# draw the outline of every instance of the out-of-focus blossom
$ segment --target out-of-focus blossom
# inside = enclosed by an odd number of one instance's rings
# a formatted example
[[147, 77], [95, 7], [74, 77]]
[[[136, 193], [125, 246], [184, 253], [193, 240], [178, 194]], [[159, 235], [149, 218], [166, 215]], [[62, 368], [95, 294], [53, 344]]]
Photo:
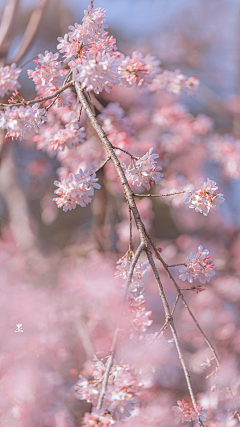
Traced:
[[206, 421], [206, 418], [203, 416], [207, 413], [208, 409], [203, 409], [199, 404], [197, 408], [198, 410], [198, 415], [197, 413], [194, 409], [189, 407], [188, 403], [186, 403], [183, 398], [182, 401], [177, 401], [178, 405], [179, 406], [173, 406], [172, 409], [174, 411], [174, 415], [175, 417], [174, 421], [177, 425], [181, 420], [182, 423], [186, 422], [197, 421], [200, 419], [202, 421]]
[[136, 51], [132, 53], [132, 57], [120, 57], [121, 63], [120, 61], [119, 67], [120, 81], [125, 84], [129, 86], [136, 86], [139, 88], [147, 88], [153, 81], [153, 80], [160, 71], [160, 61], [153, 56], [148, 54], [144, 57], [141, 52]]
[[208, 140], [207, 147], [210, 152], [211, 159], [217, 162], [223, 169], [224, 175], [227, 177], [235, 179], [239, 179], [240, 175], [240, 139], [235, 139], [232, 135], [226, 134], [228, 135], [213, 134]]
[[0, 97], [4, 97], [7, 93], [12, 92], [17, 89], [21, 87], [21, 86], [18, 81], [18, 78], [22, 70], [19, 68], [17, 68], [15, 63], [12, 63], [14, 64], [3, 66], [5, 67], [0, 67]]
[[197, 77], [187, 77], [178, 69], [174, 71], [165, 70], [157, 75], [150, 86], [149, 85], [149, 90], [152, 91], [162, 90], [166, 90], [178, 96], [182, 91], [188, 91], [192, 94], [194, 94], [198, 88], [200, 83]]

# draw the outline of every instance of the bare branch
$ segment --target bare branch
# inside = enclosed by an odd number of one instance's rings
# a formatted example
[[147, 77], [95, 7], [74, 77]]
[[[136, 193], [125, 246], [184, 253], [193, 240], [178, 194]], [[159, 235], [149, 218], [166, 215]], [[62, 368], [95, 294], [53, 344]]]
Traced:
[[130, 207], [129, 208], [129, 230], [130, 234], [129, 238], [130, 236], [129, 245], [129, 250], [132, 251], [132, 245], [133, 247], [132, 238], [132, 215]]
[[12, 32], [14, 27], [13, 25], [17, 12], [19, 0], [8, 0], [5, 7], [2, 17], [0, 29], [0, 66], [5, 65], [6, 58], [8, 51], [10, 45], [12, 40]]
[[12, 104], [6, 104], [0, 103], [0, 109], [2, 108], [18, 106], [22, 106], [32, 105], [36, 103], [41, 103], [50, 99], [52, 99], [57, 96], [56, 95], [60, 94], [65, 90], [70, 87], [74, 85], [74, 83], [75, 82], [71, 81], [70, 82], [66, 84], [52, 94], [46, 97], [41, 98], [24, 102]]
[[183, 191], [167, 194], [138, 194], [134, 193], [134, 196], [141, 197], [162, 197], [171, 196], [179, 194], [185, 193], [188, 191], [186, 190], [187, 191]]
[[90, 176], [91, 176], [96, 173], [105, 166], [110, 159], [110, 157], [109, 157], [101, 164], [102, 165], [98, 167], [95, 171], [90, 174]]
[[93, 92], [90, 92], [91, 101], [92, 103], [99, 112], [102, 112], [104, 109], [104, 107], [100, 102], [95, 96]]
[[41, 0], [38, 5], [34, 8], [31, 16], [22, 39], [21, 47], [18, 53], [12, 62], [16, 62], [17, 63], [23, 56], [26, 52], [30, 46], [40, 26], [43, 15], [43, 13], [49, 2], [49, 0]]
[[[167, 320], [162, 327], [158, 332], [154, 339], [151, 343], [150, 345], [154, 343], [157, 339], [164, 331], [165, 329], [166, 331], [169, 321], [170, 320]], [[172, 310], [171, 315], [173, 315], [177, 305], [177, 303], [179, 299], [179, 295], [177, 295], [174, 305]]]
[[187, 264], [185, 263], [177, 263], [179, 264], [168, 265], [168, 269], [170, 267], [182, 266], [182, 265], [187, 267]]
[[130, 156], [132, 159], [139, 160], [139, 158], [132, 155], [132, 154], [125, 150], [119, 147], [112, 146], [113, 149], [119, 150]]

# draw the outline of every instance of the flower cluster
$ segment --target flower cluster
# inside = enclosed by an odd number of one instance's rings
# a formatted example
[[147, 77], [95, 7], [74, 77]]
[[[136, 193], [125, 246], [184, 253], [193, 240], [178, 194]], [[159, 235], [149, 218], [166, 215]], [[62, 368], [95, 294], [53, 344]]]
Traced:
[[[204, 284], [210, 280], [215, 274], [214, 268], [218, 267], [213, 262], [208, 250], [203, 248], [202, 246], [198, 246], [198, 252], [195, 254], [190, 253], [189, 257], [186, 258], [186, 267], [179, 269], [180, 273], [179, 278], [184, 281], [187, 279], [191, 284], [194, 279], [198, 279], [202, 283]], [[202, 288], [198, 290], [203, 290]]]
[[202, 421], [206, 421], [205, 417], [204, 416], [207, 412], [209, 410], [203, 408], [202, 406], [198, 405], [197, 409], [197, 413], [195, 409], [189, 407], [188, 403], [186, 403], [183, 398], [182, 401], [177, 401], [178, 406], [173, 406], [172, 409], [174, 412], [174, 416], [176, 417], [174, 421], [177, 425], [181, 420], [182, 423], [186, 422], [197, 421], [200, 419]]
[[108, 41], [113, 50], [115, 43], [111, 37], [106, 38], [107, 32], [106, 34], [105, 28], [107, 28], [105, 16], [105, 9], [98, 8], [92, 11], [90, 7], [88, 11], [84, 11], [84, 17], [82, 21], [82, 25], [77, 23], [73, 26], [69, 26], [70, 32], [65, 34], [64, 38], [59, 37], [58, 39], [59, 43], [57, 47], [59, 49], [60, 53], [64, 53], [65, 62], [69, 62], [70, 60], [74, 60], [80, 56], [83, 45], [91, 44], [91, 49], [94, 50], [95, 44], [98, 44], [98, 50], [101, 50], [98, 42], [105, 42], [105, 49], [102, 50], [107, 50], [106, 41]]
[[167, 70], [162, 71], [164, 72], [158, 74], [154, 79], [152, 83], [149, 87], [149, 91], [165, 90], [178, 96], [182, 91], [189, 91], [190, 94], [194, 94], [198, 88], [200, 83], [198, 79], [193, 76], [189, 78], [180, 72], [180, 70], [171, 71]]
[[[107, 425], [113, 424], [117, 420], [121, 420], [130, 416], [130, 411], [134, 409], [133, 405], [137, 402], [138, 398], [137, 395], [141, 388], [141, 384], [134, 378], [129, 365], [113, 365], [111, 368], [107, 384], [107, 389], [103, 401], [101, 411], [96, 412], [96, 408], [104, 377], [106, 366], [103, 361], [94, 356], [95, 363], [93, 367], [92, 380], [88, 380], [84, 376], [80, 375], [80, 379], [76, 385], [77, 397], [82, 400], [92, 403], [93, 409], [91, 416], [101, 417], [100, 420], [103, 425], [106, 417]], [[88, 414], [85, 421], [90, 422]]]
[[207, 146], [210, 153], [212, 159], [222, 166], [223, 170], [225, 176], [234, 179], [239, 179], [240, 175], [240, 139], [235, 139], [232, 135], [226, 134], [228, 135], [223, 135], [215, 134], [209, 138]]
[[110, 414], [106, 411], [102, 414], [98, 412], [100, 411], [94, 411], [96, 412], [89, 413], [85, 413], [82, 422], [82, 427], [97, 427], [95, 426], [102, 427], [108, 427], [115, 423]]
[[124, 170], [125, 168], [127, 178], [132, 181], [133, 185], [140, 187], [144, 185], [147, 190], [151, 189], [150, 188], [150, 184], [153, 188], [154, 183], [156, 184], [162, 180], [163, 174], [159, 172], [162, 168], [160, 166], [156, 166], [156, 160], [154, 160], [160, 156], [157, 154], [152, 154], [154, 148], [151, 148], [145, 155], [137, 160], [132, 160], [128, 168], [123, 164]]
[[86, 52], [86, 58], [82, 58], [78, 64], [78, 62], [70, 63], [70, 66], [78, 71], [76, 78], [87, 91], [93, 91], [98, 94], [104, 89], [108, 92], [110, 92], [110, 88], [118, 81], [118, 60], [115, 55], [111, 55], [107, 53], [98, 52], [97, 54], [93, 54], [90, 52]]
[[62, 207], [65, 212], [69, 210], [75, 209], [77, 205], [84, 207], [93, 200], [89, 197], [94, 195], [94, 188], [98, 189], [102, 188], [97, 182], [96, 174], [89, 174], [88, 170], [83, 171], [84, 170], [80, 169], [78, 174], [74, 175], [75, 174], [70, 173], [68, 179], [61, 178], [61, 182], [55, 180], [54, 184], [59, 187], [55, 192], [60, 197], [52, 199], [57, 203], [58, 208]]
[[140, 88], [147, 88], [153, 81], [153, 80], [161, 70], [160, 66], [160, 61], [153, 56], [148, 54], [144, 57], [141, 52], [135, 51], [132, 53], [132, 57], [126, 56], [125, 58], [123, 55], [120, 57], [121, 61], [119, 65], [119, 70], [120, 78], [121, 82], [129, 86], [136, 86]]
[[[131, 282], [129, 288], [129, 296], [128, 300], [129, 304], [131, 330], [130, 339], [142, 339], [143, 337], [142, 333], [146, 332], [147, 328], [152, 324], [152, 320], [149, 319], [149, 316], [151, 316], [152, 312], [147, 310], [144, 305], [146, 301], [145, 298], [145, 283], [148, 278], [147, 272], [150, 264], [141, 262], [138, 260], [134, 270]], [[121, 258], [117, 263], [117, 270], [114, 276], [121, 278], [123, 287], [126, 288], [126, 284], [129, 277], [129, 273], [132, 262], [133, 256], [134, 256], [133, 252], [129, 250], [124, 257]]]
[[0, 97], [4, 97], [8, 92], [11, 92], [21, 87], [21, 86], [18, 81], [17, 82], [20, 72], [21, 74], [21, 70], [20, 68], [16, 68], [16, 64], [14, 62], [13, 64], [4, 66], [5, 67], [0, 67]]
[[184, 201], [185, 205], [190, 202], [192, 203], [188, 208], [193, 208], [197, 212], [203, 213], [204, 216], [207, 216], [210, 210], [219, 210], [220, 206], [224, 201], [223, 194], [217, 194], [216, 191], [218, 188], [215, 182], [207, 178], [207, 182], [205, 182], [202, 189], [189, 191], [187, 193], [187, 197]]
[[36, 70], [28, 70], [28, 76], [33, 79], [34, 83], [39, 86], [47, 86], [50, 90], [60, 86], [63, 81], [63, 78], [66, 73], [66, 70], [61, 70], [61, 64], [58, 59], [59, 53], [54, 54], [46, 50], [44, 55], [40, 54], [38, 56], [38, 60], [33, 61], [38, 64]]
[[3, 111], [0, 111], [0, 129], [6, 129], [7, 131], [6, 137], [11, 136], [13, 140], [19, 137], [20, 141], [23, 138], [27, 138], [27, 133], [32, 130], [38, 133], [38, 130], [47, 119], [45, 115], [47, 111], [43, 108], [41, 109], [39, 108], [40, 104], [37, 103], [32, 106], [8, 107]]
[[62, 151], [67, 147], [71, 149], [72, 148], [77, 146], [85, 141], [85, 127], [80, 127], [79, 122], [79, 114], [73, 111], [69, 111], [67, 118], [68, 119], [64, 129], [61, 128], [57, 130], [54, 127], [51, 131], [49, 139], [50, 144], [54, 151], [58, 149]]

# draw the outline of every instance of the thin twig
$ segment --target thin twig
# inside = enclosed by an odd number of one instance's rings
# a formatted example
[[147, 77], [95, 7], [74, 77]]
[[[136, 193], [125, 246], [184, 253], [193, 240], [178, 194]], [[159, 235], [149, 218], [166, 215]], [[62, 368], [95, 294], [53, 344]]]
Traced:
[[74, 83], [75, 82], [71, 81], [70, 82], [66, 84], [57, 90], [52, 94], [46, 97], [41, 98], [33, 100], [27, 101], [25, 103], [21, 102], [22, 103], [6, 104], [0, 103], [0, 109], [1, 107], [4, 108], [9, 107], [20, 106], [24, 105], [24, 106], [28, 105], [32, 105], [36, 103], [41, 103], [50, 99], [52, 99], [57, 95], [61, 93], [68, 88], [74, 85]]
[[139, 197], [162, 197], [171, 196], [179, 194], [185, 193], [188, 191], [179, 191], [181, 192], [177, 192], [168, 194], [138, 194], [134, 193], [134, 196]]
[[112, 146], [113, 149], [119, 150], [130, 156], [132, 159], [139, 160], [139, 158], [132, 155], [132, 154], [125, 150], [119, 147]]
[[[164, 332], [164, 329], [165, 331], [168, 325], [169, 321], [170, 320], [167, 320], [162, 327], [158, 332], [154, 338], [154, 340], [149, 344], [151, 345], [155, 342], [160, 335]], [[175, 310], [177, 305], [177, 303], [179, 299], [179, 295], [177, 295], [173, 308], [171, 314], [173, 316]]]
[[187, 264], [185, 263], [177, 263], [179, 264], [168, 265], [168, 269], [170, 267], [182, 266], [182, 265], [187, 267]]
[[110, 159], [110, 157], [108, 157], [95, 171], [90, 174], [90, 176], [91, 176], [96, 173], [106, 165], [106, 164]]
[[148, 233], [146, 231], [146, 234], [152, 247], [153, 247], [155, 254], [158, 259], [162, 264], [167, 272], [168, 275], [174, 284], [181, 299], [184, 305], [187, 309], [189, 313], [199, 330], [204, 339], [209, 347], [215, 358], [217, 365], [220, 366], [218, 358], [215, 349], [203, 331], [192, 312], [183, 295], [180, 289], [180, 288], [176, 282], [168, 268], [168, 266], [163, 259], [159, 253], [152, 239]]
[[[115, 352], [117, 344], [117, 341], [120, 330], [120, 321], [118, 321], [117, 327], [116, 327], [112, 344], [110, 351], [110, 354], [108, 358], [107, 365], [105, 370], [101, 389], [97, 405], [97, 410], [100, 410], [103, 402], [104, 396], [106, 392], [108, 380], [113, 362]], [[135, 267], [138, 260], [142, 252], [145, 248], [145, 245], [143, 241], [139, 246], [135, 254], [130, 267], [128, 279], [126, 284], [125, 291], [123, 299], [123, 304], [125, 305], [127, 298], [129, 287], [131, 283]]]
[[38, 55], [35, 56], [25, 62], [21, 65], [18, 66], [18, 68], [22, 68], [30, 62], [39, 57], [38, 56]]
[[129, 250], [132, 251], [132, 245], [133, 247], [132, 240], [132, 215], [130, 207], [129, 208], [129, 227], [130, 237], [129, 246]]
[[[46, 107], [46, 111], [48, 111], [57, 100], [59, 97], [61, 93], [59, 93], [53, 101]], [[67, 83], [70, 78], [72, 74], [72, 70], [70, 70], [65, 79], [63, 83], [63, 86]]]
[[94, 0], [91, 0], [89, 11], [90, 13], [93, 8], [94, 4]]
[[90, 92], [91, 95], [91, 99], [92, 103], [95, 107], [100, 113], [104, 110], [104, 107], [100, 102], [95, 96], [93, 92]]

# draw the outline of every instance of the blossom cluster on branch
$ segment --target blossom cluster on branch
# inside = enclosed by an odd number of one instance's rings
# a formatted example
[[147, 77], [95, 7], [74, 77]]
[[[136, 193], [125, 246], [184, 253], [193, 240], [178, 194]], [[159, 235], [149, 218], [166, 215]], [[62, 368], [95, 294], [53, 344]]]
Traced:
[[107, 362], [104, 363], [103, 361], [94, 356], [94, 362], [92, 375], [93, 379], [91, 380], [86, 379], [84, 376], [80, 375], [80, 379], [76, 385], [77, 395], [79, 399], [92, 403], [93, 407], [91, 415], [86, 414], [82, 424], [90, 427], [92, 418], [98, 419], [100, 416], [100, 425], [109, 425], [130, 416], [130, 411], [134, 410], [134, 405], [138, 400], [138, 394], [142, 387], [142, 385], [134, 378], [129, 365], [118, 365], [114, 364], [111, 368], [107, 383], [107, 388], [102, 405], [101, 410], [96, 409], [104, 378]]
[[215, 193], [218, 188], [216, 182], [207, 178], [207, 182], [203, 183], [203, 188], [197, 190], [187, 191], [187, 197], [183, 203], [187, 203], [191, 202], [189, 208], [193, 208], [197, 212], [203, 213], [204, 216], [207, 216], [210, 210], [219, 210], [220, 206], [224, 201], [223, 194]]
[[[138, 89], [138, 93], [155, 92], [161, 90], [177, 95], [188, 90], [192, 95], [199, 86], [198, 77], [186, 77], [178, 69], [174, 71], [162, 70], [160, 61], [154, 56], [136, 51], [127, 56], [117, 50], [116, 41], [106, 30], [105, 9], [93, 9], [93, 2], [85, 13], [81, 24], [75, 23], [63, 37], [58, 39], [57, 53], [46, 51], [37, 57], [35, 70], [28, 70], [28, 76], [35, 84], [37, 97], [30, 102], [25, 101], [18, 92], [13, 93], [8, 105], [0, 104], [0, 129], [6, 129], [8, 138], [28, 139], [29, 131], [40, 132], [33, 139], [37, 144], [37, 148], [47, 152], [49, 156], [55, 155], [61, 165], [57, 172], [60, 180], [53, 182], [57, 187], [54, 200], [58, 208], [70, 211], [78, 206], [85, 207], [91, 202], [94, 190], [101, 188], [95, 173], [104, 167], [103, 189], [119, 193], [123, 180], [130, 213], [130, 227], [128, 222], [127, 227], [128, 237], [130, 228], [130, 249], [117, 263], [115, 276], [121, 279], [126, 301], [122, 311], [127, 325], [127, 345], [143, 347], [150, 361], [149, 348], [163, 337], [163, 332], [169, 327], [174, 338], [167, 343], [175, 342], [193, 404], [194, 410], [183, 399], [173, 409], [176, 423], [185, 421], [203, 423], [207, 410], [196, 402], [175, 329], [173, 315], [180, 297], [194, 319], [181, 291], [170, 272], [168, 264], [161, 258], [162, 249], [155, 246], [147, 230], [147, 221], [152, 218], [150, 197], [174, 196], [163, 189], [157, 194], [139, 194], [149, 198], [145, 212], [147, 219], [143, 224], [138, 212], [139, 205], [134, 199], [140, 195], [134, 193], [128, 183], [143, 190], [149, 190], [163, 180], [164, 189], [172, 188], [172, 184], [176, 185], [176, 194], [188, 193], [184, 203], [192, 203], [189, 207], [207, 216], [210, 210], [217, 210], [224, 201], [223, 195], [217, 193], [217, 184], [208, 178], [201, 189], [188, 191], [190, 178], [176, 173], [177, 157], [188, 146], [201, 150], [201, 143], [205, 137], [213, 159], [223, 164], [228, 170], [238, 144], [235, 140], [231, 146], [222, 138], [222, 152], [227, 151], [229, 159], [228, 163], [220, 157], [209, 136], [213, 126], [212, 120], [202, 114], [194, 117], [178, 103], [161, 104], [149, 112], [129, 111], [128, 117], [118, 103], [111, 102], [104, 108], [95, 96], [104, 90], [108, 93], [115, 84]], [[114, 351], [110, 349], [109, 356], [100, 360], [95, 355], [92, 376], [81, 375], [76, 387], [78, 398], [92, 403], [92, 412], [84, 415], [83, 426], [107, 427], [130, 416], [139, 401], [140, 391], [143, 387], [136, 377], [137, 368], [129, 363], [117, 362]], [[214, 276], [216, 267], [207, 249], [199, 245], [197, 254], [190, 253], [186, 260], [185, 267], [180, 269], [179, 280], [191, 282], [198, 279], [203, 285]], [[150, 319], [153, 311], [146, 309], [146, 284], [151, 264], [165, 311], [165, 322], [159, 332], [145, 334], [154, 321]], [[150, 247], [177, 289], [177, 298], [171, 311], [155, 266]], [[19, 88], [17, 78], [21, 70], [13, 64], [0, 68], [0, 96]], [[135, 255], [132, 249], [135, 243], [131, 217], [135, 218], [143, 247], [150, 261], [145, 263], [138, 258], [132, 271]], [[105, 330], [95, 306], [89, 317], [87, 329], [96, 331], [99, 325]], [[107, 141], [107, 148], [100, 145], [88, 122], [97, 130], [101, 140]], [[147, 124], [152, 127], [146, 137], [140, 128]], [[200, 285], [190, 287], [197, 293], [205, 289]], [[211, 344], [199, 327], [212, 352]], [[78, 274], [76, 274], [78, 297], [81, 292], [78, 287]], [[237, 176], [237, 159], [233, 176]], [[116, 327], [122, 337], [124, 329]], [[183, 170], [185, 160], [181, 157], [183, 164], [178, 168]], [[116, 235], [110, 237], [115, 243]], [[99, 298], [107, 299], [104, 293]], [[130, 165], [125, 164], [130, 157]], [[87, 291], [96, 293], [96, 289]], [[96, 108], [100, 113], [97, 117]]]
[[77, 205], [84, 207], [92, 201], [90, 197], [94, 195], [94, 188], [99, 189], [101, 186], [97, 183], [98, 179], [95, 174], [91, 174], [86, 170], [84, 171], [80, 169], [78, 174], [75, 175], [70, 172], [68, 179], [61, 178], [61, 182], [57, 181], [56, 180], [54, 184], [59, 187], [55, 192], [60, 197], [53, 199], [57, 204], [58, 207], [62, 207], [65, 212], [69, 210], [75, 209]]
[[[210, 280], [215, 274], [214, 270], [217, 266], [213, 262], [208, 250], [203, 248], [202, 246], [199, 246], [196, 254], [191, 253], [186, 259], [186, 267], [179, 269], [180, 274], [179, 278], [184, 281], [187, 279], [191, 284], [195, 279], [199, 280], [203, 285]], [[200, 286], [201, 290], [204, 290], [201, 288]]]
[[[144, 305], [146, 301], [145, 296], [145, 284], [148, 278], [147, 272], [149, 268], [149, 264], [146, 262], [142, 262], [138, 260], [136, 265], [134, 271], [131, 282], [129, 286], [128, 293], [128, 305], [130, 313], [129, 317], [129, 321], [131, 326], [130, 333], [130, 338], [136, 340], [143, 338], [143, 334], [152, 323], [153, 321], [149, 319], [152, 313], [151, 311], [146, 309]], [[117, 270], [115, 274], [116, 277], [121, 279], [123, 288], [125, 289], [129, 276], [130, 269], [133, 258], [133, 253], [130, 249], [117, 263]]]

